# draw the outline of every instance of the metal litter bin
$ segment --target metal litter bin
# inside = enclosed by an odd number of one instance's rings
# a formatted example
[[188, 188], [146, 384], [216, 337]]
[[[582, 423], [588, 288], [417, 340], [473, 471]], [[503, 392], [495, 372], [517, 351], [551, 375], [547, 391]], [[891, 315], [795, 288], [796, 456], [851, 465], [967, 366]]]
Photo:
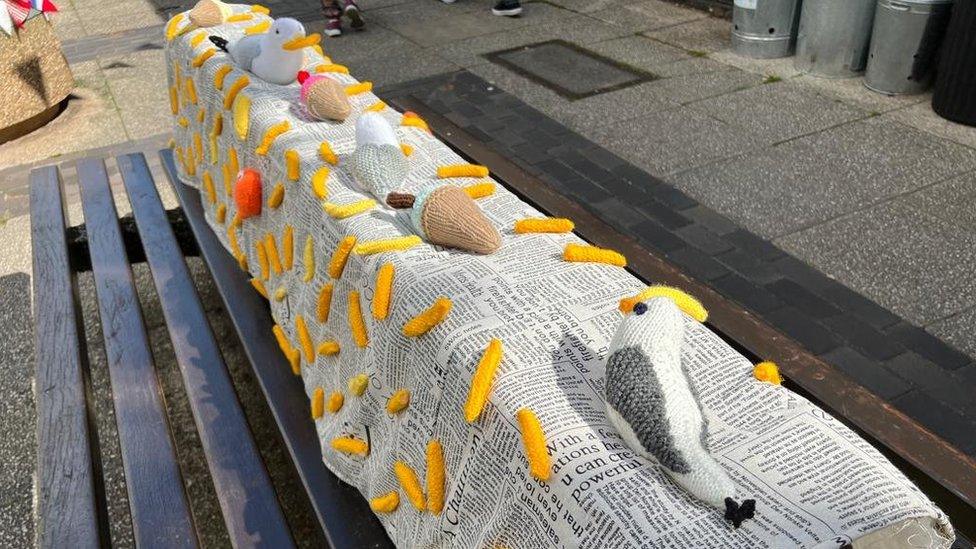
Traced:
[[795, 66], [798, 70], [827, 78], [841, 78], [855, 76], [865, 69], [876, 4], [876, 0], [804, 0], [802, 8], [797, 40]]
[[733, 10], [733, 21], [732, 44], [735, 52], [746, 57], [764, 59], [787, 57], [793, 53], [800, 10], [800, 0], [735, 0]]
[[865, 85], [872, 90], [889, 95], [922, 93], [931, 83], [935, 74], [938, 51], [944, 37], [952, 5], [952, 0], [878, 0], [866, 74]]
[[964, 0], [954, 4], [950, 21], [942, 47], [938, 72], [932, 104], [934, 111], [946, 119], [976, 127], [976, 68], [976, 1]]

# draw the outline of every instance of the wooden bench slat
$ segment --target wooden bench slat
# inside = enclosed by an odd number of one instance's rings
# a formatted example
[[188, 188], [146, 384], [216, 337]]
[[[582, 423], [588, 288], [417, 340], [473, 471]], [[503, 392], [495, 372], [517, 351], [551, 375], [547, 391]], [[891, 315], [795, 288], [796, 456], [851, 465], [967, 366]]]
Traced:
[[271, 481], [254, 441], [212, 331], [167, 217], [143, 154], [129, 154], [117, 159], [161, 305], [206, 457], [230, 537], [237, 547], [259, 543], [272, 547], [291, 547], [293, 542]]
[[171, 149], [160, 152], [166, 174], [179, 199], [198, 244], [201, 254], [210, 270], [228, 313], [234, 324], [257, 379], [263, 391], [319, 521], [331, 546], [338, 548], [393, 547], [383, 527], [357, 489], [341, 481], [323, 465], [320, 445], [310, 413], [309, 403], [300, 378], [295, 377], [272, 337], [273, 322], [266, 302], [253, 289], [248, 278], [217, 238], [204, 218], [199, 192], [181, 183], [178, 177]]
[[97, 458], [97, 435], [91, 421], [86, 402], [87, 354], [76, 284], [69, 261], [65, 231], [67, 218], [64, 208], [62, 187], [57, 169], [52, 166], [31, 171], [30, 178], [31, 236], [33, 252], [33, 277], [36, 376], [35, 383], [38, 429], [38, 480], [39, 498], [37, 542], [40, 547], [96, 547], [108, 536], [105, 515], [101, 510]]
[[103, 160], [85, 159], [76, 163], [97, 298], [110, 377], [134, 535], [138, 546], [195, 547], [197, 540], [179, 469], [146, 331], [130, 267], [125, 252], [116, 210]]

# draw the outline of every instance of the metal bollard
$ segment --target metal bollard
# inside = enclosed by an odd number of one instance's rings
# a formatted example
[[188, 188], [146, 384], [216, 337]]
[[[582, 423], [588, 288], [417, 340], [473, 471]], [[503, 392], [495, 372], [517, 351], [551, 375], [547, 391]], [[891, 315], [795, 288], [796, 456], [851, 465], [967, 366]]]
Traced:
[[866, 74], [865, 85], [872, 90], [889, 95], [921, 93], [931, 84], [935, 73], [938, 51], [944, 36], [951, 12], [952, 0], [878, 0], [876, 15]]
[[827, 78], [841, 78], [855, 76], [865, 69], [876, 4], [876, 0], [805, 0], [803, 3], [797, 39], [795, 66], [798, 70]]
[[764, 59], [787, 57], [793, 53], [800, 10], [800, 0], [735, 0], [733, 10], [733, 21], [732, 44], [735, 52], [746, 57]]

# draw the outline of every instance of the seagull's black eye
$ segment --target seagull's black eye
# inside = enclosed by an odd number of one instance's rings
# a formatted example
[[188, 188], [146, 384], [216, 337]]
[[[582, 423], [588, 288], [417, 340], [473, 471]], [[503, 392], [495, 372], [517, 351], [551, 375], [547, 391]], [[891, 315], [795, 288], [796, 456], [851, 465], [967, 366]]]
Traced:
[[638, 303], [634, 305], [633, 310], [634, 313], [638, 315], [643, 315], [647, 310], [647, 306], [646, 304], [642, 302], [638, 302]]

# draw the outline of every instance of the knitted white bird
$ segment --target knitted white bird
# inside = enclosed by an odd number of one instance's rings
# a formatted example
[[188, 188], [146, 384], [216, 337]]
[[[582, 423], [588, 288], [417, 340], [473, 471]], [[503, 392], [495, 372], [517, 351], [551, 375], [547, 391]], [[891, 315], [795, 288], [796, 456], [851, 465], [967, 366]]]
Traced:
[[661, 465], [668, 476], [697, 498], [719, 509], [725, 509], [725, 516], [736, 528], [754, 514], [755, 500], [748, 499], [740, 505], [734, 498], [736, 486], [726, 472], [710, 454], [705, 443], [706, 425], [699, 400], [681, 363], [681, 348], [684, 337], [684, 317], [675, 302], [666, 297], [655, 297], [646, 302], [635, 303], [632, 314], [626, 314], [612, 341], [606, 368], [606, 387], [607, 417], [630, 447], [640, 455]]
[[295, 81], [298, 72], [304, 64], [304, 55], [302, 49], [319, 43], [321, 37], [316, 33], [306, 36], [304, 26], [298, 21], [291, 18], [279, 18], [274, 21], [267, 32], [257, 35], [248, 35], [232, 43], [221, 37], [210, 36], [210, 40], [219, 48], [229, 53], [235, 64], [270, 83], [281, 85], [288, 85]]

